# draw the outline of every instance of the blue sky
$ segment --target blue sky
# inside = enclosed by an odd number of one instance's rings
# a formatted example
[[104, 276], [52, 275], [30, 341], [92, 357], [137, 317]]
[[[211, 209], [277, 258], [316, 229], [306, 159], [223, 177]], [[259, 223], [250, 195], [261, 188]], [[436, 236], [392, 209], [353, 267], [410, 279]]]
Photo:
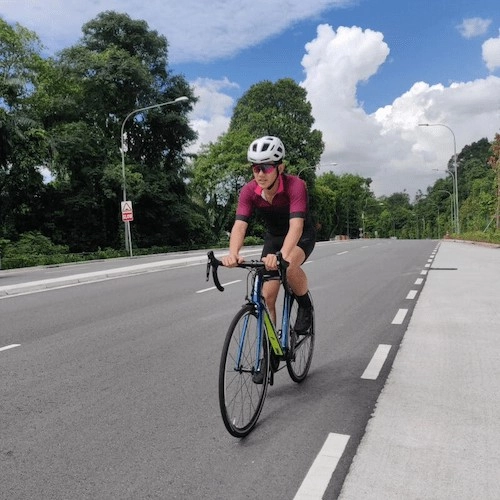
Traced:
[[446, 83], [452, 81], [465, 81], [488, 76], [489, 72], [481, 58], [481, 45], [487, 34], [467, 39], [462, 36], [457, 28], [465, 19], [478, 17], [492, 21], [488, 30], [490, 36], [498, 35], [500, 24], [500, 8], [491, 0], [462, 1], [458, 0], [360, 0], [344, 7], [331, 7], [309, 19], [294, 23], [283, 31], [226, 59], [203, 63], [187, 63], [174, 65], [191, 80], [203, 75], [217, 80], [223, 75], [240, 84], [243, 91], [256, 82], [266, 78], [273, 81], [284, 76], [289, 76], [300, 82], [305, 76], [301, 65], [305, 44], [315, 38], [317, 25], [328, 24], [335, 28], [339, 26], [356, 26], [382, 32], [390, 50], [388, 61], [377, 74], [370, 78], [369, 84], [360, 84], [357, 96], [369, 113], [390, 102], [410, 88], [414, 82], [421, 80], [431, 83]]
[[[497, 0], [252, 0], [147, 0], [96, 0], [85, 2], [70, 0], [0, 0], [0, 15], [9, 22], [17, 22], [39, 34], [48, 55], [76, 43], [81, 35], [81, 26], [102, 11], [113, 10], [126, 13], [135, 19], [142, 19], [169, 40], [169, 67], [175, 73], [183, 73], [193, 86], [200, 99], [191, 116], [192, 126], [199, 132], [199, 140], [192, 148], [213, 140], [226, 130], [236, 101], [250, 86], [261, 81], [290, 77], [306, 88], [316, 125], [322, 132], [326, 146], [321, 164], [336, 162], [335, 171], [356, 173], [373, 179], [372, 188], [377, 196], [405, 190], [412, 197], [419, 190], [425, 191], [442, 173], [453, 152], [453, 137], [445, 127], [417, 127], [421, 122], [446, 124], [454, 133], [458, 152], [465, 145], [485, 137], [491, 140], [500, 129], [500, 11]], [[324, 165], [318, 173], [328, 170]]]

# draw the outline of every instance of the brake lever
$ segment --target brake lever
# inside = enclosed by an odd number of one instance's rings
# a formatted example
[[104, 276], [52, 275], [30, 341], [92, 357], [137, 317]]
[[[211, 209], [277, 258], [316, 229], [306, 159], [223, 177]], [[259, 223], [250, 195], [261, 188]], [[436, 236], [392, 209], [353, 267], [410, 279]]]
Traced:
[[224, 287], [220, 283], [218, 276], [218, 266], [224, 264], [216, 258], [213, 251], [208, 251], [208, 257], [209, 261], [207, 265], [207, 281], [209, 280], [210, 268], [212, 268], [212, 276], [214, 283], [216, 287], [220, 292], [224, 291]]

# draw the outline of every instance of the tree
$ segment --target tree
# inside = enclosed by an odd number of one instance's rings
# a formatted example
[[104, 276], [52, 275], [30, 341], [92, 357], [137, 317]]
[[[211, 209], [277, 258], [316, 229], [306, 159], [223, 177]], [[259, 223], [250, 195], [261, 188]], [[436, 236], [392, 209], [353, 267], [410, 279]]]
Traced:
[[320, 177], [314, 188], [314, 198], [316, 202], [315, 218], [318, 240], [328, 240], [333, 235], [336, 224], [336, 217], [338, 201], [338, 193], [334, 191], [325, 183], [320, 183], [321, 177]]
[[395, 193], [387, 197], [381, 197], [380, 201], [382, 209], [377, 230], [378, 234], [382, 237], [411, 237], [409, 228], [417, 223], [418, 229], [418, 222], [415, 217], [410, 201], [409, 194], [404, 193]]
[[495, 213], [496, 225], [496, 229], [499, 230], [500, 228], [500, 134], [497, 133], [491, 145], [491, 155], [488, 160], [488, 163], [491, 167], [495, 173], [496, 195], [496, 208]]
[[[109, 11], [102, 13], [82, 27], [83, 37], [79, 43], [62, 51], [45, 74], [44, 85], [35, 97], [40, 119], [46, 128], [51, 143], [49, 164], [56, 177], [55, 185], [61, 196], [56, 200], [57, 212], [65, 215], [59, 218], [63, 241], [71, 241], [72, 247], [88, 250], [101, 246], [119, 246], [122, 233], [119, 211], [122, 189], [122, 172], [120, 166], [121, 125], [129, 112], [158, 103], [171, 101], [182, 95], [188, 96], [190, 102], [151, 110], [135, 115], [128, 120], [125, 132], [127, 193], [134, 202], [135, 218], [132, 228], [136, 244], [146, 247], [153, 245], [177, 245], [196, 240], [206, 233], [199, 227], [193, 228], [193, 221], [203, 224], [187, 196], [184, 174], [185, 148], [196, 136], [186, 117], [195, 99], [188, 84], [182, 76], [171, 74], [168, 69], [168, 46], [166, 38], [149, 29], [146, 22], [133, 20], [127, 15]], [[81, 224], [81, 214], [85, 214], [86, 224]]]
[[36, 88], [38, 71], [42, 60], [40, 55], [41, 45], [36, 34], [17, 24], [11, 26], [0, 18], [0, 234], [14, 239], [21, 232], [37, 228], [40, 211], [40, 197], [43, 190], [42, 177], [39, 171], [39, 152], [44, 146], [44, 134], [38, 123], [28, 114], [27, 101]]
[[234, 216], [238, 195], [241, 188], [249, 179], [250, 175], [246, 158], [246, 150], [252, 138], [246, 131], [230, 131], [221, 136], [216, 143], [204, 146], [194, 163], [192, 171], [192, 181], [189, 185], [191, 196], [208, 216], [209, 221], [215, 241], [225, 237], [225, 233], [231, 226]]

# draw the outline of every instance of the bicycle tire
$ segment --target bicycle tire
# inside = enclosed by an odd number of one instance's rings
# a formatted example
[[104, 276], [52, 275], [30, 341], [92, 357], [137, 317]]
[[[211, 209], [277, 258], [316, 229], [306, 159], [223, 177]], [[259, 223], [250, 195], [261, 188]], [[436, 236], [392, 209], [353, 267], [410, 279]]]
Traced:
[[288, 372], [292, 380], [298, 384], [304, 381], [309, 371], [314, 350], [315, 338], [315, 325], [314, 308], [312, 305], [312, 321], [310, 331], [305, 335], [297, 335], [293, 328], [297, 317], [298, 305], [295, 297], [292, 297], [290, 312], [290, 331], [289, 348], [286, 363]]
[[219, 405], [224, 424], [229, 433], [235, 437], [242, 438], [249, 434], [256, 424], [263, 407], [269, 383], [269, 345], [267, 337], [267, 333], [264, 329], [259, 356], [261, 367], [265, 375], [261, 385], [253, 382], [253, 376], [256, 370], [255, 363], [256, 359], [257, 333], [257, 316], [254, 305], [248, 304], [241, 308], [232, 321], [226, 335], [221, 356], [219, 371]]

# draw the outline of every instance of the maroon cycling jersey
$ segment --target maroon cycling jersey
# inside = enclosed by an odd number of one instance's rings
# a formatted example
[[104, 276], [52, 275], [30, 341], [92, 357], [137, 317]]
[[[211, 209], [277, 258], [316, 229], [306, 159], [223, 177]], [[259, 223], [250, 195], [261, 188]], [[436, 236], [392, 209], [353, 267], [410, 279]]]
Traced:
[[261, 216], [268, 231], [271, 235], [284, 236], [287, 234], [289, 227], [289, 220], [292, 218], [304, 218], [304, 232], [314, 229], [309, 216], [307, 190], [305, 182], [297, 176], [293, 176], [281, 174], [279, 178], [279, 186], [271, 204], [266, 200], [262, 192], [263, 190], [254, 179], [241, 188], [238, 205], [236, 212], [236, 219], [249, 222], [251, 216], [254, 211]]

